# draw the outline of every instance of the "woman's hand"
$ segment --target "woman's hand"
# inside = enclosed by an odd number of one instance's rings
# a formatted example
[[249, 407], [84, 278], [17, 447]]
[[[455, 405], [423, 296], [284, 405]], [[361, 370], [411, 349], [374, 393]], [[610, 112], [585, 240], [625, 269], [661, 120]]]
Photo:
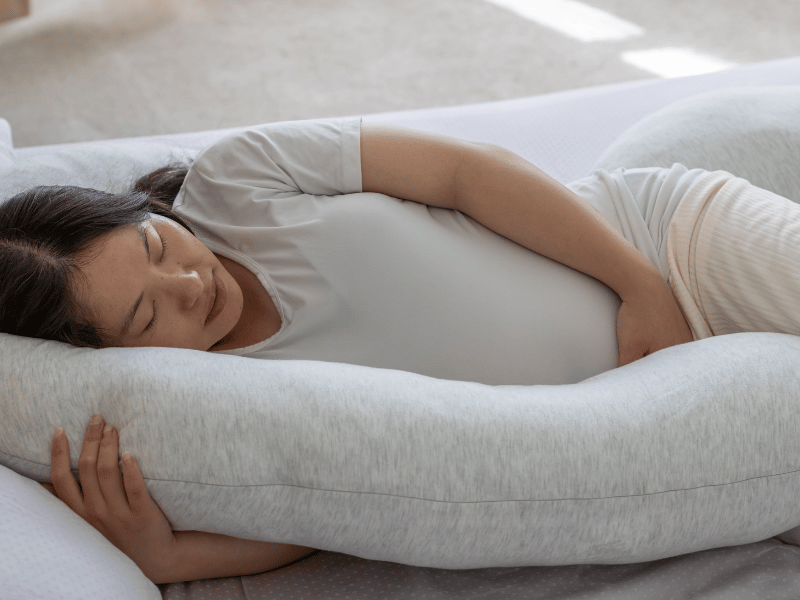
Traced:
[[693, 341], [693, 336], [686, 320], [673, 295], [669, 284], [660, 276], [637, 288], [633, 294], [624, 298], [617, 317], [617, 335], [619, 350], [619, 366], [621, 367], [664, 348]]
[[79, 460], [80, 487], [70, 471], [69, 440], [60, 428], [56, 430], [51, 446], [51, 479], [56, 496], [103, 534], [107, 539], [135, 562], [148, 578], [155, 581], [162, 579], [162, 574], [171, 570], [175, 559], [177, 540], [166, 517], [149, 494], [137, 462], [128, 454], [123, 455], [123, 468], [121, 474], [118, 462], [119, 444], [118, 433], [110, 425], [105, 428], [103, 418], [96, 414], [87, 428]]

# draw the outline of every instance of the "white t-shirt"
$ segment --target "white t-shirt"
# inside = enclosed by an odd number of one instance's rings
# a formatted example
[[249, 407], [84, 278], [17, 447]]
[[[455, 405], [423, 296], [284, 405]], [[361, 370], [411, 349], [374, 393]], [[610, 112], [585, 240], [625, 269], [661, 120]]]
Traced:
[[616, 319], [621, 302], [613, 290], [591, 277], [531, 251], [495, 233], [460, 212], [361, 191], [360, 117], [266, 124], [228, 137], [199, 153], [174, 204], [175, 211], [192, 225], [197, 237], [213, 251], [248, 267], [265, 287], [281, 315], [282, 326], [274, 336], [258, 344], [225, 353], [265, 359], [321, 360], [408, 371], [438, 378], [515, 385], [575, 383], [618, 366]]

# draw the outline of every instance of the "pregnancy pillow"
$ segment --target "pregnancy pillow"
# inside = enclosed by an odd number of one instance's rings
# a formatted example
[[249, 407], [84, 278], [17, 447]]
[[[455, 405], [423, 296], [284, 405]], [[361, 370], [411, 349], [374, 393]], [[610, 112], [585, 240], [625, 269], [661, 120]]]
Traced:
[[710, 171], [725, 170], [758, 186], [796, 202], [800, 199], [800, 86], [778, 86], [776, 87], [731, 89], [702, 94], [673, 103], [643, 119], [625, 132], [601, 155], [594, 167], [611, 171], [621, 167], [670, 167], [677, 162], [690, 168], [703, 168]]
[[151, 493], [176, 530], [201, 530], [245, 538], [302, 545], [372, 559], [439, 568], [466, 568], [650, 561], [690, 552], [759, 541], [800, 525], [800, 416], [796, 372], [800, 359], [800, 338], [779, 333], [744, 333], [716, 337], [665, 349], [625, 366], [572, 385], [500, 386], [437, 379], [401, 371], [313, 361], [269, 361], [176, 349], [79, 349], [59, 343], [0, 336], [0, 376], [3, 380], [0, 463], [21, 474], [42, 481], [49, 477], [49, 443], [54, 429], [62, 425], [69, 439], [75, 473], [83, 434], [91, 416], [98, 412], [119, 429], [120, 447], [137, 457]]

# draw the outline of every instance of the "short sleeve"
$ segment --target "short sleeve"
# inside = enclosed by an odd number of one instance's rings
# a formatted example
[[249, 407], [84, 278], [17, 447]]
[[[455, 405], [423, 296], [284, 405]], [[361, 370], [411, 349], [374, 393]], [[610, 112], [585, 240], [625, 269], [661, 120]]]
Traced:
[[192, 165], [173, 206], [179, 214], [197, 222], [218, 220], [233, 225], [250, 225], [254, 217], [262, 219], [266, 211], [280, 211], [279, 203], [302, 195], [329, 196], [361, 192], [360, 117], [294, 121], [265, 124], [242, 131], [222, 139], [199, 154]]

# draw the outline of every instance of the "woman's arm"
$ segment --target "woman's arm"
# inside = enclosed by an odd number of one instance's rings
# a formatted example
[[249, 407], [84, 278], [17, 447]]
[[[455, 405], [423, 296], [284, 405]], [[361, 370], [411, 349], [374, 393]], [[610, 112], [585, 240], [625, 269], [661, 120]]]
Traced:
[[245, 540], [223, 535], [196, 531], [173, 532], [165, 516], [149, 494], [137, 462], [132, 456], [128, 462], [124, 454], [122, 474], [119, 467], [119, 443], [117, 431], [112, 427], [104, 428], [103, 417], [96, 416], [87, 428], [79, 460], [80, 487], [70, 471], [69, 445], [66, 435], [58, 430], [53, 438], [51, 450], [51, 486], [42, 484], [99, 531], [118, 548], [132, 559], [148, 578], [157, 584], [220, 577], [250, 575], [271, 570], [308, 556], [315, 549], [293, 545]]
[[246, 540], [223, 535], [196, 531], [174, 532], [177, 540], [175, 562], [162, 581], [156, 583], [178, 582], [202, 579], [258, 574], [278, 568], [308, 556], [317, 551], [313, 548], [294, 545]]
[[637, 292], [647, 283], [663, 282], [663, 277], [658, 269], [595, 210], [570, 190], [518, 155], [499, 146], [469, 142], [451, 137], [363, 121], [361, 131], [362, 189], [438, 207], [459, 210], [495, 232], [529, 249], [597, 279], [615, 291], [623, 299]]

